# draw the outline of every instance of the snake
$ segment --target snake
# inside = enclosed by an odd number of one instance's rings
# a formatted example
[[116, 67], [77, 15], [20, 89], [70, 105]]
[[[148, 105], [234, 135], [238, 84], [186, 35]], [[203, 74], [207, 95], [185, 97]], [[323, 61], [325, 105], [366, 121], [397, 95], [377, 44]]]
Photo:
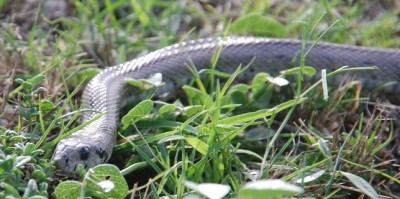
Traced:
[[248, 68], [237, 78], [244, 80], [251, 80], [257, 73], [266, 72], [272, 75], [279, 75], [280, 71], [299, 66], [302, 49], [307, 52], [305, 59], [305, 65], [314, 67], [318, 71], [324, 69], [329, 72], [345, 66], [355, 67], [376, 66], [378, 70], [360, 70], [351, 74], [353, 78], [362, 82], [363, 88], [372, 88], [387, 82], [394, 82], [384, 89], [386, 94], [399, 93], [400, 87], [397, 83], [400, 79], [400, 49], [390, 48], [379, 48], [329, 43], [321, 41], [317, 43], [293, 39], [283, 39], [243, 36], [228, 36], [226, 37], [212, 37], [186, 41], [162, 48], [124, 63], [109, 67], [96, 75], [86, 86], [82, 95], [83, 108], [93, 110], [81, 113], [82, 122], [92, 121], [89, 124], [60, 141], [56, 147], [53, 156], [56, 166], [66, 173], [75, 173], [79, 164], [86, 168], [90, 168], [108, 161], [116, 141], [121, 106], [129, 93], [125, 92], [133, 85], [127, 85], [127, 79], [145, 79], [157, 74], [162, 74], [163, 87], [158, 88], [157, 93], [166, 93], [178, 88], [193, 79], [193, 71], [199, 71], [203, 69], [209, 69], [212, 61], [217, 53], [218, 60], [215, 65], [216, 70], [226, 73], [233, 73], [241, 65], [249, 64]]

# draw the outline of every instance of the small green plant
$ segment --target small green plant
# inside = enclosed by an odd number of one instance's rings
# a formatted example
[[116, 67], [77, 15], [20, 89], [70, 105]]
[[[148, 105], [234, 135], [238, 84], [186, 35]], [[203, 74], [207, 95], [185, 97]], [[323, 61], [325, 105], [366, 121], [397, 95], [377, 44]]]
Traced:
[[[7, 129], [3, 127], [0, 128], [0, 187], [4, 190], [0, 192], [0, 197], [12, 196], [16, 198], [25, 197], [43, 197], [48, 195], [47, 191], [49, 185], [49, 181], [53, 174], [50, 161], [46, 159], [39, 158], [44, 152], [41, 148], [37, 147], [35, 143], [41, 138], [39, 133], [42, 129], [40, 128], [43, 123], [42, 117], [53, 109], [53, 104], [43, 97], [47, 89], [37, 86], [45, 80], [44, 75], [38, 75], [26, 80], [18, 79], [16, 80], [21, 86], [14, 91], [21, 100], [20, 104], [16, 105], [16, 109], [18, 110], [20, 117], [16, 131]], [[18, 189], [25, 186], [23, 193]], [[31, 178], [24, 179], [28, 174]]]
[[82, 182], [72, 181], [65, 181], [59, 184], [55, 190], [55, 194], [57, 198], [82, 198], [90, 196], [100, 198], [124, 198], [128, 193], [128, 186], [124, 178], [117, 167], [113, 165], [103, 164], [105, 165], [99, 165], [93, 168], [88, 170], [84, 176]]

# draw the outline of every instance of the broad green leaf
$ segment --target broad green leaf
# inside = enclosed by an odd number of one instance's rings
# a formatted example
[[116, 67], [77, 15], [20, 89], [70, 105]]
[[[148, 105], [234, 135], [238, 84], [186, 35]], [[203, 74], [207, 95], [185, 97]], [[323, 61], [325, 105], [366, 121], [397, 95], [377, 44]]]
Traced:
[[43, 75], [39, 75], [35, 76], [27, 80], [27, 82], [28, 82], [30, 83], [32, 87], [34, 87], [39, 84], [45, 80], [45, 76]]
[[35, 149], [35, 144], [31, 143], [27, 143], [26, 145], [23, 153], [25, 154], [23, 155], [30, 155]]
[[31, 92], [31, 91], [33, 87], [33, 86], [30, 82], [26, 81], [25, 80], [22, 84], [22, 85], [24, 88], [25, 89], [29, 92]]
[[232, 103], [237, 104], [248, 104], [249, 102], [248, 96], [244, 93], [237, 91], [233, 92], [230, 93], [230, 98], [232, 102]]
[[0, 164], [0, 180], [1, 180], [8, 177], [11, 173], [14, 168], [15, 159], [16, 159], [14, 155], [14, 157], [8, 156], [6, 160], [2, 160], [2, 162]]
[[297, 194], [302, 193], [305, 191], [301, 187], [285, 182], [285, 181], [273, 179], [274, 180], [267, 180], [255, 181], [247, 183], [245, 185], [239, 192], [239, 198], [242, 199], [248, 199], [269, 198], [281, 198], [284, 196], [288, 196]]
[[269, 77], [271, 76], [267, 73], [265, 73], [261, 72], [263, 73], [259, 73], [253, 78], [252, 85], [252, 93], [253, 91], [254, 95], [258, 95], [259, 92], [265, 90], [265, 85], [268, 80], [268, 76]]
[[122, 124], [126, 126], [127, 125], [131, 124], [132, 122], [136, 122], [141, 119], [145, 116], [149, 115], [153, 109], [154, 103], [152, 100], [144, 100], [138, 104], [125, 115], [122, 119]]
[[356, 175], [346, 172], [340, 171], [340, 173], [350, 180], [350, 182], [363, 192], [365, 194], [374, 199], [378, 199], [379, 197], [378, 193], [375, 190], [367, 181], [360, 177]]
[[16, 78], [14, 81], [19, 84], [23, 84], [24, 82], [25, 81], [21, 78]]
[[232, 85], [229, 90], [228, 93], [228, 94], [232, 92], [238, 92], [247, 93], [251, 87], [249, 85], [245, 84], [234, 84], [236, 85]]
[[91, 67], [92, 68], [87, 68], [83, 70], [78, 71], [76, 77], [77, 75], [78, 79], [82, 79], [86, 78], [88, 80], [92, 79], [95, 76], [101, 72], [101, 70], [97, 68]]
[[160, 115], [164, 115], [169, 114], [175, 111], [176, 110], [176, 106], [173, 104], [165, 104], [167, 105], [162, 105], [164, 106], [160, 107], [159, 111], [158, 111]]
[[46, 112], [51, 111], [54, 107], [54, 103], [50, 101], [46, 100], [44, 102], [43, 100], [40, 104], [40, 107], [42, 111]]
[[128, 193], [128, 186], [126, 181], [122, 174], [121, 174], [119, 169], [115, 166], [110, 164], [103, 164], [97, 166], [93, 168], [92, 172], [89, 176], [90, 180], [86, 181], [88, 190], [93, 190], [102, 192], [108, 198], [113, 198], [117, 199], [121, 198], [125, 198]]
[[246, 104], [249, 102], [249, 98], [247, 95], [251, 87], [249, 85], [245, 84], [236, 84], [231, 87], [227, 93], [228, 93], [232, 103], [237, 104]]
[[195, 138], [188, 137], [187, 139], [186, 137], [186, 141], [195, 149], [199, 152], [204, 155], [206, 155], [208, 151], [208, 145], [199, 139]]
[[140, 80], [132, 79], [126, 79], [125, 82], [127, 84], [133, 86], [137, 88], [142, 88], [144, 86], [144, 82]]
[[[10, 197], [11, 195], [14, 196], [16, 198], [20, 198], [20, 195], [16, 187], [15, 187], [11, 185], [6, 183], [7, 182], [3, 182], [0, 184], [0, 188], [2, 188]], [[12, 198], [11, 196], [10, 198]]]
[[183, 88], [189, 99], [192, 103], [194, 105], [203, 105], [207, 108], [210, 108], [212, 105], [213, 101], [211, 97], [205, 93], [204, 93], [197, 89], [189, 86], [184, 86]]
[[31, 177], [33, 179], [34, 179], [40, 183], [41, 181], [45, 181], [47, 176], [46, 177], [46, 173], [45, 173], [41, 170], [36, 170], [32, 172]]
[[65, 181], [63, 182], [62, 182], [57, 186], [55, 190], [55, 194], [57, 199], [63, 199], [78, 198], [80, 197], [80, 193], [82, 184], [80, 182], [74, 181]]
[[270, 17], [263, 16], [259, 13], [251, 13], [249, 14], [239, 18], [235, 21], [233, 22], [229, 31], [235, 34], [237, 34], [242, 33], [240, 34], [246, 33], [257, 36], [276, 37], [278, 37], [283, 38], [288, 36], [288, 30], [281, 23]]

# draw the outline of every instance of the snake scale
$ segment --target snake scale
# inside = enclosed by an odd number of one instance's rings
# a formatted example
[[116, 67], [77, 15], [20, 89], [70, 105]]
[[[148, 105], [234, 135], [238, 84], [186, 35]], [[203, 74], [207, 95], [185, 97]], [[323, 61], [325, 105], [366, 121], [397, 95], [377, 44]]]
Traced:
[[[222, 48], [217, 64], [217, 69], [224, 72], [231, 73], [241, 64], [247, 64], [252, 62], [250, 67], [246, 70], [241, 78], [250, 80], [255, 74], [263, 71], [277, 75], [280, 71], [297, 66], [302, 44], [300, 40], [259, 38], [253, 37], [227, 37], [225, 38], [208, 38], [188, 41], [166, 47], [127, 62], [105, 69], [91, 80], [84, 90], [83, 97], [83, 108], [92, 109], [96, 112], [83, 112], [83, 121], [88, 121], [102, 113], [106, 113], [98, 119], [60, 141], [55, 150], [53, 157], [59, 168], [68, 173], [74, 173], [78, 164], [82, 164], [86, 169], [105, 162], [110, 158], [116, 139], [120, 105], [123, 101], [123, 91], [128, 88], [125, 83], [127, 78], [142, 79], [148, 78], [156, 73], [161, 73], [165, 86], [158, 92], [168, 92], [182, 85], [193, 76], [186, 64], [193, 66], [198, 70], [208, 68], [211, 60], [217, 49]], [[400, 49], [388, 49], [363, 47], [319, 42], [307, 55], [305, 64], [314, 67], [318, 70], [325, 69], [331, 71], [343, 66], [361, 67], [366, 66], [378, 66], [379, 70], [361, 70], [351, 75], [363, 82], [364, 88], [370, 88], [388, 81], [400, 81]], [[400, 93], [400, 87], [397, 83], [386, 89], [387, 93]], [[307, 44], [306, 49], [310, 48], [311, 44]]]

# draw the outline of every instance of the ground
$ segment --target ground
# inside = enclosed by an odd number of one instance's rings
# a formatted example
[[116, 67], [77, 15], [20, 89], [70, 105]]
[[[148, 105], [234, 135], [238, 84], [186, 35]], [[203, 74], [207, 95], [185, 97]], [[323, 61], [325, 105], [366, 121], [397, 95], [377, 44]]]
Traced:
[[[77, 110], [80, 106], [81, 93], [86, 83], [103, 68], [124, 62], [162, 47], [184, 40], [227, 34], [305, 39], [308, 35], [314, 41], [323, 33], [322, 40], [336, 43], [387, 48], [400, 48], [399, 1], [394, 1], [267, 1], [223, 1], [181, 1], [74, 0], [16, 1], [0, 1], [0, 94], [0, 186], [5, 191], [0, 191], [0, 195], [54, 197], [57, 184], [70, 178], [63, 176], [52, 164], [50, 158], [60, 134], [67, 133], [79, 125]], [[189, 180], [198, 183], [210, 182], [231, 185], [230, 197], [236, 196], [241, 188], [251, 177], [250, 173], [254, 172], [263, 179], [280, 179], [293, 183], [297, 177], [325, 172], [311, 182], [296, 184], [305, 189], [304, 194], [296, 196], [347, 198], [372, 196], [342, 173], [350, 173], [360, 177], [383, 198], [398, 197], [400, 193], [399, 178], [400, 145], [399, 140], [399, 97], [380, 92], [370, 92], [363, 90], [358, 96], [357, 87], [348, 81], [340, 85], [332, 85], [329, 101], [324, 101], [318, 88], [307, 95], [308, 99], [300, 106], [289, 105], [283, 113], [248, 122], [249, 128], [244, 125], [220, 126], [214, 118], [215, 113], [192, 119], [193, 113], [208, 109], [198, 109], [199, 104], [193, 104], [185, 89], [174, 92], [167, 102], [172, 103], [163, 110], [174, 109], [165, 115], [160, 113], [160, 103], [156, 102], [152, 111], [136, 126], [127, 127], [131, 132], [121, 132], [138, 145], [143, 143], [143, 139], [135, 137], [134, 128], [143, 133], [149, 148], [133, 146], [121, 137], [112, 160], [121, 170], [137, 163], [146, 163], [141, 167], [124, 173], [130, 192], [145, 197], [168, 194], [180, 196], [189, 191], [182, 181]], [[162, 134], [172, 132], [174, 128], [147, 129], [145, 125], [168, 121], [179, 127], [191, 118], [190, 126], [207, 133], [195, 138], [205, 143], [213, 154], [202, 154], [202, 149], [192, 146], [187, 131], [180, 134], [184, 140]], [[267, 92], [275, 97], [269, 100], [267, 104], [257, 102], [244, 105], [252, 114], [261, 109], [270, 108], [291, 100], [296, 93], [296, 85], [294, 80], [291, 89], [275, 88]], [[257, 15], [266, 21], [256, 28], [247, 20], [245, 29], [235, 26], [235, 22], [246, 19], [250, 15]], [[222, 146], [211, 141], [210, 136], [218, 125], [217, 141], [228, 132], [240, 132]], [[215, 104], [217, 85], [205, 83], [207, 92]], [[273, 138], [265, 135], [267, 128], [279, 135], [273, 147], [268, 145]], [[236, 88], [232, 86], [226, 95], [231, 98]], [[244, 114], [242, 110], [238, 109], [228, 114]], [[74, 180], [85, 182], [87, 175]], [[246, 101], [255, 100], [249, 92]], [[305, 83], [302, 92], [313, 83]], [[93, 194], [88, 187], [87, 195]], [[255, 135], [257, 139], [247, 136]]]

